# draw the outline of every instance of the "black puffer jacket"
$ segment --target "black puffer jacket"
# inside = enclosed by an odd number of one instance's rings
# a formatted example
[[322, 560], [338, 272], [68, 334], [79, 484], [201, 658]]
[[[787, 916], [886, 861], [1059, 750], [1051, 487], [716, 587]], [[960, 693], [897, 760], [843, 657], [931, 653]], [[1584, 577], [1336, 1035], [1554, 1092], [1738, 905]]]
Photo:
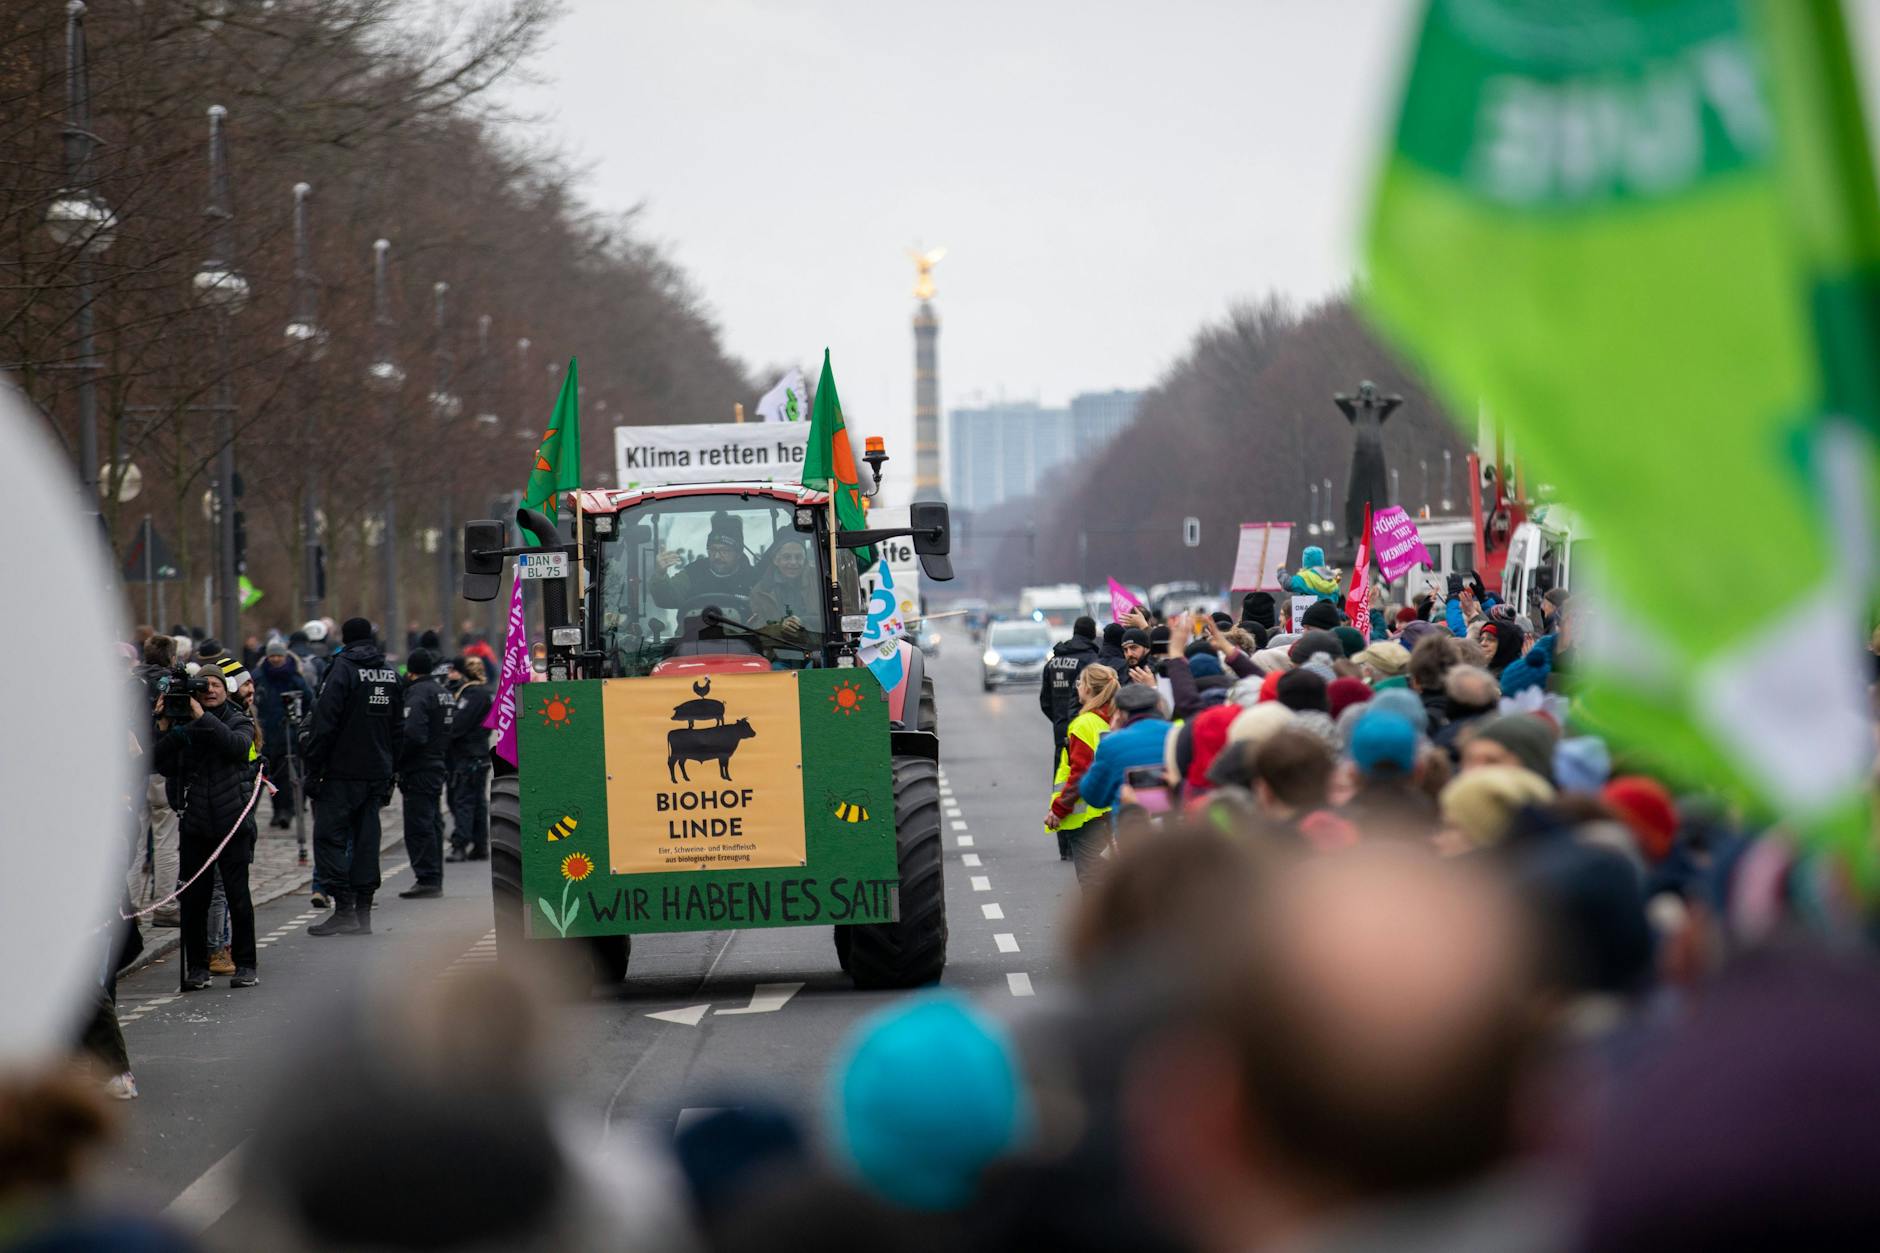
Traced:
[[[253, 791], [256, 769], [249, 756], [253, 745], [253, 721], [234, 701], [225, 701], [193, 721], [160, 734], [154, 753], [157, 771], [165, 776], [170, 803], [180, 814], [180, 837], [187, 842], [205, 842], [211, 847], [233, 828]], [[243, 821], [243, 831], [230, 842], [228, 853], [246, 861], [251, 855], [256, 826], [252, 808]]]
[[490, 732], [482, 726], [493, 702], [493, 690], [485, 683], [465, 683], [455, 694], [456, 707], [451, 720], [447, 764], [454, 766], [462, 764], [488, 764]]

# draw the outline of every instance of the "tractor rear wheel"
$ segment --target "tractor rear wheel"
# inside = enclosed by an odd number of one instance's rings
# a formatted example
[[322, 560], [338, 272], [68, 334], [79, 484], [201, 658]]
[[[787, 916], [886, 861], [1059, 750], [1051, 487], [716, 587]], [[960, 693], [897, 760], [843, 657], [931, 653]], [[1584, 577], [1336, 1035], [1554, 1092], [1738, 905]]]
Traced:
[[[522, 886], [519, 777], [513, 774], [492, 778], [490, 797], [490, 859], [493, 908], [499, 961], [510, 962], [521, 959], [528, 944], [537, 943], [525, 937], [524, 920], [525, 905]], [[631, 941], [629, 936], [602, 936], [573, 941], [585, 948], [595, 984], [619, 983], [625, 976], [630, 958]]]
[[921, 756], [895, 756], [892, 761], [899, 884], [899, 922], [838, 927], [836, 941], [839, 958], [858, 989], [893, 989], [914, 987], [938, 981], [945, 967], [948, 933], [945, 907], [941, 823], [937, 763]]

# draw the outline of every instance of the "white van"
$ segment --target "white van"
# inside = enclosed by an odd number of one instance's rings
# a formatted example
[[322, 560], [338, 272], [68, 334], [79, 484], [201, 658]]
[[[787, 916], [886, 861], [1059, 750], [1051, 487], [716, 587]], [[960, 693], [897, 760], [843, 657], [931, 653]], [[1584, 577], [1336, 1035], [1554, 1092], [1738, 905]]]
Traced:
[[1584, 563], [1590, 539], [1583, 524], [1569, 511], [1557, 504], [1538, 506], [1512, 533], [1502, 584], [1503, 601], [1526, 614], [1538, 627], [1540, 600], [1552, 588], [1571, 589], [1576, 574], [1584, 578]]
[[1066, 636], [1077, 618], [1086, 614], [1087, 606], [1084, 592], [1076, 583], [1026, 587], [1021, 592], [1018, 605], [1018, 616], [1062, 628]]

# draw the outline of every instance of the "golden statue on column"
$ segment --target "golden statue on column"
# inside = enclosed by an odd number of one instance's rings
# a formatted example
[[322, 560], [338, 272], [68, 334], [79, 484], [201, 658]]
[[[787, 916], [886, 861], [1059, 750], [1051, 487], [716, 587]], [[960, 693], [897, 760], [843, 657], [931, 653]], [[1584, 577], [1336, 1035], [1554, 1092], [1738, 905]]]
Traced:
[[933, 267], [946, 256], [946, 248], [940, 247], [925, 251], [911, 250], [908, 255], [915, 263], [917, 270], [917, 277], [913, 292], [916, 298], [923, 301], [930, 300], [936, 292], [932, 276]]

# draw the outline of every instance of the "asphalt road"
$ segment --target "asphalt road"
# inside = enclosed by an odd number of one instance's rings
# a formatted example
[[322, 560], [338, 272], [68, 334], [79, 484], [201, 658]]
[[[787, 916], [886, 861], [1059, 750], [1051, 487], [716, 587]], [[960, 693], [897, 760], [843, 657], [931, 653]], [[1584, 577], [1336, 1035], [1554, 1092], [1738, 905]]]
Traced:
[[[486, 863], [449, 867], [444, 899], [404, 903], [394, 894], [412, 881], [401, 857], [386, 853], [386, 880], [371, 939], [307, 937], [304, 926], [315, 917], [302, 894], [260, 909], [261, 986], [176, 995], [176, 961], [167, 958], [120, 986], [120, 1013], [142, 1096], [126, 1106], [126, 1126], [105, 1189], [168, 1214], [189, 1229], [209, 1231], [235, 1201], [238, 1156], [287, 1057], [363, 979], [394, 987], [401, 981], [443, 978], [495, 958]], [[551, 1010], [563, 1096], [602, 1135], [669, 1134], [686, 1112], [761, 1097], [816, 1116], [830, 1061], [855, 1023], [899, 994], [855, 992], [838, 967], [829, 927], [641, 936], [625, 983]], [[1049, 993], [1058, 974], [1058, 927], [1078, 893], [1070, 867], [1039, 823], [1048, 791], [1049, 731], [1037, 708], [1035, 686], [982, 693], [977, 650], [956, 626], [934, 661], [942, 751], [949, 959], [943, 983], [1003, 1015], [1019, 1016]]]

